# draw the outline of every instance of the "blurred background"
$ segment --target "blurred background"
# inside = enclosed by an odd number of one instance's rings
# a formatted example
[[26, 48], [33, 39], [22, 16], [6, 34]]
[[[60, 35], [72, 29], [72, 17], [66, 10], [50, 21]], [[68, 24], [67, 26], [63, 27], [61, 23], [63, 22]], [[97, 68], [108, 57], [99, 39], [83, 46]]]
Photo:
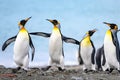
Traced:
[[[7, 39], [17, 34], [19, 30], [18, 26], [18, 22], [21, 20], [26, 18], [32, 16], [32, 17], [27, 23], [25, 26], [29, 33], [30, 32], [46, 32], [50, 33], [52, 31], [53, 25], [49, 22], [44, 19], [57, 19], [61, 24], [61, 31], [63, 35], [74, 38], [80, 41], [88, 30], [96, 28], [98, 30], [91, 38], [97, 50], [100, 46], [102, 46], [106, 30], [110, 28], [103, 24], [103, 22], [105, 22], [116, 23], [119, 28], [120, 22], [120, 0], [0, 0], [0, 48]], [[30, 66], [43, 66], [48, 64], [49, 56], [49, 51], [48, 47], [49, 43], [49, 38], [38, 37], [36, 36], [31, 36], [36, 50], [34, 60], [33, 62], [30, 62]], [[78, 45], [76, 45], [68, 43], [64, 43], [65, 65], [77, 65], [77, 60], [76, 55], [78, 51]], [[16, 67], [16, 66], [13, 60], [13, 47], [14, 43], [13, 43], [8, 46], [4, 52], [0, 49], [0, 65], [3, 65], [7, 67]], [[118, 33], [118, 37], [120, 40], [120, 33]], [[30, 51], [30, 55], [31, 57], [31, 53]]]

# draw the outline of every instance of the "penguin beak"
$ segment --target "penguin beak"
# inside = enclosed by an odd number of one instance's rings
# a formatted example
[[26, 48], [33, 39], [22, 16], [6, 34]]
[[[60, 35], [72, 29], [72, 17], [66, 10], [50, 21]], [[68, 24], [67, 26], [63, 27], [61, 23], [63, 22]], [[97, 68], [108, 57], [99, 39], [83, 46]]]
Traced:
[[97, 31], [97, 29], [94, 29], [90, 31], [94, 32], [93, 33]]
[[26, 22], [30, 19], [32, 18], [30, 17], [25, 19]]
[[103, 23], [109, 26], [110, 28], [110, 23], [104, 22]]
[[48, 21], [52, 23], [53, 23], [53, 20], [47, 19], [46, 20]]
[[118, 30], [118, 26], [116, 24], [104, 22], [102, 22], [110, 27], [110, 29]]
[[98, 30], [96, 29], [92, 29], [94, 30], [91, 30], [87, 33], [91, 36]]

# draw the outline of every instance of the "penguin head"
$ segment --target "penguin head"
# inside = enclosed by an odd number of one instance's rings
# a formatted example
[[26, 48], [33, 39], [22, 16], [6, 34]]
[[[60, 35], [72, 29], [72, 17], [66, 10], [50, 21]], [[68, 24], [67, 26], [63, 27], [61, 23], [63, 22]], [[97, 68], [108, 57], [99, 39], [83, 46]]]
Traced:
[[89, 36], [91, 36], [98, 30], [96, 29], [92, 29], [94, 30], [89, 30], [88, 33]]
[[96, 29], [92, 29], [94, 30], [89, 30], [87, 33], [87, 35], [91, 36], [98, 30]]
[[20, 29], [25, 26], [26, 22], [32, 17], [28, 17], [30, 18], [27, 18], [23, 20], [21, 20], [18, 24], [20, 28]]
[[105, 24], [109, 26], [111, 28], [109, 29], [118, 30], [118, 26], [116, 24], [112, 23], [102, 22]]
[[55, 19], [54, 20], [46, 19], [47, 20], [53, 24], [54, 26], [59, 28], [60, 30], [61, 27], [59, 22]]
[[83, 37], [83, 39], [87, 37], [91, 37], [97, 30], [98, 29], [92, 29], [94, 30], [90, 30], [87, 32], [86, 33]]

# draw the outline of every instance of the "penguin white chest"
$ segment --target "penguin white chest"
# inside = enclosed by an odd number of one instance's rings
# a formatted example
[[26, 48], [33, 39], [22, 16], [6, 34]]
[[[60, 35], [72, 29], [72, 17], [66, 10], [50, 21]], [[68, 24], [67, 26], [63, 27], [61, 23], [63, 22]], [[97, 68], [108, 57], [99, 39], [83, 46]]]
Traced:
[[112, 36], [107, 34], [105, 37], [104, 42], [104, 50], [106, 59], [109, 64], [113, 65], [113, 63], [117, 64], [115, 63], [118, 62], [116, 56], [116, 49], [115, 45], [114, 45], [112, 40]]
[[84, 40], [81, 42], [81, 51], [80, 49], [81, 56], [83, 60], [84, 64], [89, 65], [91, 65], [91, 57], [93, 49], [92, 45], [91, 44], [90, 40], [86, 40], [88, 39]]
[[26, 56], [28, 56], [29, 50], [29, 37], [27, 32], [19, 32], [19, 34], [17, 36], [14, 46], [14, 58], [15, 62], [19, 64], [20, 62], [22, 64], [23, 61]]
[[58, 31], [54, 31], [51, 35], [49, 42], [49, 50], [50, 56], [53, 61], [58, 62], [60, 61], [60, 57], [63, 56], [62, 51], [62, 37], [60, 33]]

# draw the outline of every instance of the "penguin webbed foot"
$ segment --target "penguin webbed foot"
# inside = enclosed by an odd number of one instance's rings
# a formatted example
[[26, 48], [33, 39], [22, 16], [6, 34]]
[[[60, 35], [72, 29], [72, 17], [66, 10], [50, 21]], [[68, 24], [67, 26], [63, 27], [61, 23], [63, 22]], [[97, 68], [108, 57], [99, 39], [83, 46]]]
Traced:
[[108, 73], [106, 74], [109, 74], [115, 69], [112, 68], [104, 70]]
[[42, 71], [46, 71], [50, 69], [51, 67], [52, 66], [48, 66], [40, 69], [44, 70]]
[[86, 69], [82, 70], [86, 73], [88, 73], [88, 69]]
[[12, 69], [12, 73], [17, 73], [21, 68], [22, 67], [18, 67], [14, 69]]
[[60, 71], [64, 71], [66, 70], [60, 67], [58, 67], [58, 70]]

